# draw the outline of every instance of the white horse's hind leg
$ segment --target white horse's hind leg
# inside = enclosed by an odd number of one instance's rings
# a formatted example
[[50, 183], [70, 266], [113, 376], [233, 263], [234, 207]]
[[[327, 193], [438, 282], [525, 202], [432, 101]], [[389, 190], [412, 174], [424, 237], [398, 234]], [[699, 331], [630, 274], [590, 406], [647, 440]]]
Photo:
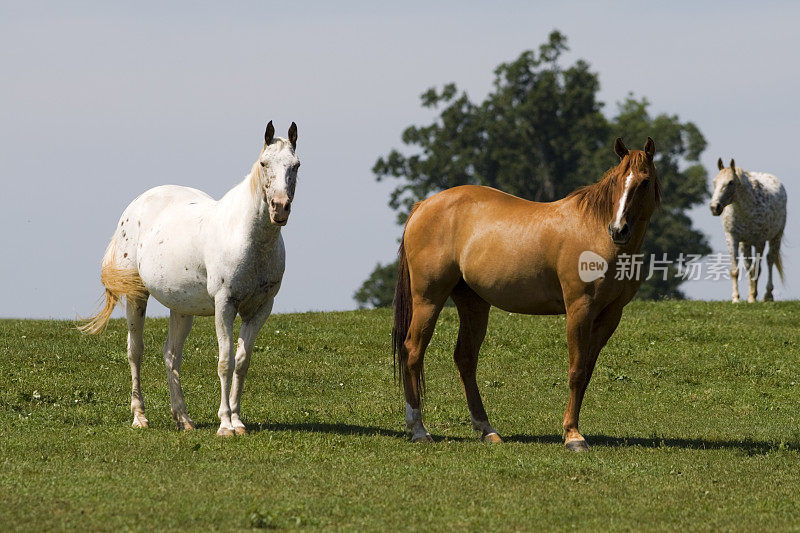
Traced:
[[753, 304], [757, 299], [757, 286], [760, 273], [762, 259], [765, 243], [760, 243], [753, 246], [753, 252], [752, 261], [748, 269], [749, 277], [749, 287], [748, 302]]
[[739, 275], [739, 247], [740, 243], [734, 239], [728, 232], [726, 235], [726, 240], [730, 256], [731, 256], [731, 269], [730, 271], [732, 283], [732, 303], [739, 303], [738, 277]]
[[767, 259], [768, 275], [765, 295], [764, 297], [764, 301], [773, 301], [773, 267], [778, 258], [782, 236], [783, 235], [778, 235], [778, 236], [769, 241], [769, 250], [766, 259]]
[[190, 315], [184, 315], [172, 310], [170, 314], [169, 332], [163, 351], [169, 389], [172, 415], [178, 429], [189, 430], [195, 429], [195, 424], [188, 416], [181, 384], [180, 375], [184, 343], [191, 330], [194, 316]]
[[144, 402], [141, 390], [140, 373], [140, 368], [143, 351], [143, 329], [147, 303], [147, 299], [137, 301], [127, 300], [126, 313], [128, 329], [127, 350], [128, 361], [130, 365], [132, 382], [131, 405], [131, 411], [133, 415], [132, 428], [148, 428], [148, 422], [144, 412]]
[[231, 419], [230, 390], [235, 361], [234, 356], [234, 341], [233, 330], [234, 320], [237, 313], [236, 307], [226, 296], [218, 295], [215, 304], [215, 323], [219, 349], [218, 372], [221, 389], [221, 399], [218, 414], [220, 421], [220, 426], [217, 432], [218, 436], [230, 436], [235, 434]]
[[748, 302], [753, 303], [755, 300], [757, 286], [753, 281], [755, 258], [752, 246], [740, 242], [740, 254], [742, 258], [749, 285]]
[[274, 299], [269, 299], [253, 316], [242, 322], [235, 359], [235, 367], [231, 387], [229, 402], [231, 410], [231, 423], [236, 434], [246, 434], [246, 428], [240, 417], [241, 397], [244, 382], [249, 366], [255, 341], [258, 333], [269, 316], [273, 306]]

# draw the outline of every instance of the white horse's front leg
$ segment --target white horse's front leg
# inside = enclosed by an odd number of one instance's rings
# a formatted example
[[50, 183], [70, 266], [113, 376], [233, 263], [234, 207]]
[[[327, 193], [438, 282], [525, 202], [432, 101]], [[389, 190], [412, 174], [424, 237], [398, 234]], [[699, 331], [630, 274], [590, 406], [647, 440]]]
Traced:
[[240, 417], [241, 396], [244, 381], [249, 367], [253, 349], [258, 333], [271, 313], [274, 299], [270, 298], [254, 315], [243, 322], [241, 327], [235, 359], [235, 366], [230, 393], [231, 421], [235, 434], [246, 434], [246, 428]]
[[195, 430], [195, 424], [188, 415], [182, 390], [180, 374], [184, 343], [191, 330], [194, 317], [190, 315], [184, 315], [172, 310], [170, 314], [169, 330], [168, 337], [165, 343], [163, 353], [170, 395], [171, 411], [174, 420], [179, 430]]
[[218, 295], [215, 302], [215, 323], [219, 349], [218, 372], [221, 388], [221, 400], [218, 415], [221, 423], [216, 435], [225, 436], [230, 436], [234, 434], [234, 430], [231, 420], [231, 410], [229, 402], [231, 380], [234, 368], [234, 344], [233, 329], [234, 321], [237, 311], [236, 307], [227, 296]]
[[732, 303], [739, 303], [738, 275], [739, 277], [739, 254], [738, 256], [740, 242], [736, 240], [728, 233], [726, 236], [726, 240], [730, 256], [731, 256], [731, 268], [730, 272], [732, 283]]

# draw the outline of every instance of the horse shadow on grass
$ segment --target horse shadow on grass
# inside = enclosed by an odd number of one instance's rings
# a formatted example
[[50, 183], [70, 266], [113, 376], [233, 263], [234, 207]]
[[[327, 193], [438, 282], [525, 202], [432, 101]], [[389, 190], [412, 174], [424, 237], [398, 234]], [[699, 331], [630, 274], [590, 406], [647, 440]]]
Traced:
[[[309, 422], [305, 423], [288, 423], [267, 422], [259, 424], [246, 424], [249, 433], [257, 433], [263, 431], [270, 432], [293, 431], [315, 433], [366, 436], [379, 436], [406, 440], [410, 437], [403, 431], [384, 428], [376, 426], [368, 426], [340, 423]], [[433, 435], [434, 442], [452, 441], [459, 442], [476, 440], [472, 438], [458, 437], [446, 437]]]
[[[748, 439], [738, 439], [716, 440], [697, 438], [663, 437], [624, 437], [601, 434], [590, 435], [586, 438], [592, 448], [624, 448], [631, 447], [654, 448], [675, 448], [697, 450], [737, 450], [749, 456], [762, 455], [779, 450], [788, 451], [800, 451], [800, 442], [773, 442]], [[352, 424], [315, 422], [294, 423], [266, 422], [259, 424], [250, 424], [246, 427], [251, 434], [265, 431], [278, 432], [285, 431], [364, 436], [379, 436], [407, 440], [408, 436], [405, 432], [376, 426], [368, 426]], [[563, 445], [563, 437], [557, 434], [534, 435], [526, 434], [503, 435], [504, 442], [527, 444], [552, 444]], [[478, 442], [474, 437], [432, 435], [434, 442]]]
[[[772, 442], [747, 439], [738, 439], [716, 440], [697, 438], [663, 437], [623, 437], [600, 434], [589, 434], [586, 438], [590, 447], [620, 448], [631, 447], [654, 448], [675, 448], [699, 450], [738, 450], [748, 455], [761, 455], [778, 450], [795, 451], [800, 451], [800, 442]], [[503, 437], [506, 442], [549, 444], [562, 444], [564, 439], [559, 435], [536, 435], [518, 434]]]

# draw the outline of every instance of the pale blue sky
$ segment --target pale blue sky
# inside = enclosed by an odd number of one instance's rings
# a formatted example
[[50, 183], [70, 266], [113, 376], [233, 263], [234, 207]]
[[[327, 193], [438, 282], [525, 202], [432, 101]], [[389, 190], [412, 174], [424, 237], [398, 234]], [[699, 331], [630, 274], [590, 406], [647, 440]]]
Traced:
[[[272, 119], [282, 135], [293, 119], [299, 126], [298, 153], [303, 163], [292, 216], [284, 235], [287, 246], [287, 272], [276, 305], [276, 311], [351, 309], [352, 294], [378, 261], [392, 260], [400, 231], [386, 202], [393, 183], [376, 184], [370, 170], [376, 158], [399, 144], [400, 133], [408, 124], [429, 121], [431, 113], [420, 109], [418, 97], [427, 87], [454, 81], [477, 101], [489, 91], [494, 66], [540, 44], [555, 27], [568, 36], [571, 49], [566, 61], [584, 57], [599, 74], [608, 114], [629, 90], [649, 98], [654, 112], [676, 113], [698, 125], [710, 144], [702, 160], [713, 177], [717, 156], [734, 157], [742, 167], [775, 173], [787, 187], [790, 211], [784, 248], [788, 284], [777, 286], [777, 298], [800, 298], [800, 284], [790, 280], [800, 261], [793, 208], [800, 187], [797, 140], [799, 79], [795, 66], [800, 44], [800, 4], [789, 2], [663, 2], [652, 8], [651, 3], [405, 2], [396, 4], [307, 2], [298, 7], [283, 3], [122, 3], [74, 2], [0, 2], [0, 184], [0, 279], [5, 280], [0, 316], [72, 318], [93, 310], [100, 292], [99, 262], [119, 214], [138, 193], [163, 183], [191, 185], [218, 197], [242, 178], [257, 157], [266, 121]], [[725, 250], [720, 222], [703, 205], [693, 215], [716, 251]], [[728, 299], [729, 281], [685, 284], [691, 297]], [[151, 305], [152, 315], [164, 309]]]

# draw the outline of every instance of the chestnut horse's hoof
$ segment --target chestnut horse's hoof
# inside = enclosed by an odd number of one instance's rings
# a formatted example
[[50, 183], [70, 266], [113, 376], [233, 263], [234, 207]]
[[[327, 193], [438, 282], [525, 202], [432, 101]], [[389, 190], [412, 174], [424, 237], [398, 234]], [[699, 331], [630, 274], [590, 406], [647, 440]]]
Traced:
[[224, 427], [220, 427], [217, 431], [216, 433], [218, 436], [225, 437], [229, 437], [234, 435], [234, 431], [232, 429]]
[[430, 434], [426, 433], [425, 434], [413, 436], [411, 440], [411, 442], [416, 443], [430, 443], [434, 442]]
[[501, 437], [500, 437], [498, 433], [494, 432], [483, 435], [481, 438], [481, 441], [487, 443], [501, 443], [503, 442]]
[[589, 447], [584, 438], [576, 439], [578, 438], [565, 442], [566, 448], [571, 451], [576, 452], [582, 452], [589, 451]]

